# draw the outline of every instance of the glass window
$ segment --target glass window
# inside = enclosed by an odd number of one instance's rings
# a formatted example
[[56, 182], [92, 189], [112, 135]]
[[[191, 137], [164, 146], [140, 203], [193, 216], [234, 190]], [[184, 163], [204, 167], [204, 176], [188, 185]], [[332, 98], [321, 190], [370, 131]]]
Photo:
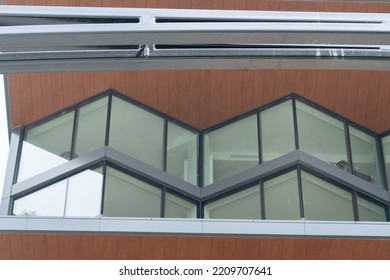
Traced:
[[298, 128], [299, 148], [303, 151], [331, 164], [335, 165], [347, 171], [348, 171], [348, 160], [346, 146], [344, 127], [344, 123], [303, 103], [298, 101], [296, 103]]
[[293, 119], [292, 100], [287, 101], [265, 110], [261, 112], [261, 127], [262, 131], [261, 135], [262, 139], [261, 143], [262, 145], [262, 158], [263, 162], [269, 161], [292, 151], [295, 150], [295, 145], [294, 128]]
[[354, 217], [352, 201], [352, 194], [349, 192], [343, 189], [333, 185], [312, 175], [302, 171], [301, 173], [302, 179], [303, 198], [305, 219], [314, 220], [344, 221], [353, 221]]
[[204, 185], [208, 185], [214, 182], [246, 170], [259, 164], [258, 140], [257, 115], [255, 114], [218, 129], [204, 135]]
[[355, 175], [365, 180], [373, 183], [379, 186], [383, 186], [383, 181], [381, 177], [380, 167], [378, 157], [376, 141], [375, 137], [370, 135], [351, 126], [349, 126], [349, 130], [351, 146], [353, 166], [353, 170]]
[[256, 186], [249, 188], [234, 194], [213, 202], [209, 203], [204, 206], [204, 218], [229, 219], [261, 219], [260, 186]]
[[142, 181], [110, 167], [107, 167], [106, 174], [103, 215], [107, 216], [122, 217], [160, 217], [161, 209], [161, 190]]
[[110, 125], [109, 146], [157, 168], [162, 169], [163, 141], [164, 120], [160, 117], [114, 96], [112, 99], [111, 120]]
[[169, 193], [166, 193], [165, 200], [165, 217], [170, 218], [196, 218], [196, 212], [197, 208], [195, 204]]
[[64, 216], [65, 195], [66, 195], [67, 180], [62, 180], [52, 185], [35, 192], [27, 195], [14, 201], [13, 214], [20, 216]]
[[97, 149], [104, 146], [105, 142], [106, 127], [108, 96], [100, 99], [81, 107], [79, 110], [75, 151], [76, 155], [74, 156], [79, 156], [87, 153]]
[[383, 151], [384, 155], [385, 167], [387, 179], [388, 186], [390, 189], [390, 134], [389, 136], [382, 138]]
[[198, 156], [197, 143], [198, 135], [191, 131], [177, 125], [171, 122], [168, 122], [167, 156], [167, 172], [195, 185], [197, 185], [197, 176]]
[[386, 221], [386, 211], [384, 206], [370, 201], [359, 196], [357, 196], [357, 200], [359, 219], [361, 221]]
[[73, 176], [68, 179], [68, 184], [65, 213], [65, 216], [97, 216], [101, 214], [102, 199], [102, 195], [103, 177], [101, 168], [94, 170], [87, 170]]
[[73, 127], [74, 117], [74, 111], [55, 116], [52, 119], [34, 127], [27, 129], [22, 149], [18, 175], [18, 182], [22, 181], [66, 162], [71, 159], [71, 147]]
[[264, 182], [264, 193], [265, 215], [265, 219], [282, 220], [296, 220], [301, 218], [300, 212], [299, 197], [298, 182], [297, 175], [297, 171], [293, 171], [286, 174], [284, 174], [268, 181]]

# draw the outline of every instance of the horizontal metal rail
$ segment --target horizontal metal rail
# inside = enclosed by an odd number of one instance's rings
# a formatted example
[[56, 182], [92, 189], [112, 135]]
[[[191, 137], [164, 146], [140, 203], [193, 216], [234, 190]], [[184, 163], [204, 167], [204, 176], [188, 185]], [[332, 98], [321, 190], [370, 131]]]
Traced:
[[154, 70], [187, 69], [351, 69], [390, 70], [390, 14], [347, 13], [272, 12], [147, 9], [48, 7], [0, 6], [0, 73], [32, 72], [81, 71]]

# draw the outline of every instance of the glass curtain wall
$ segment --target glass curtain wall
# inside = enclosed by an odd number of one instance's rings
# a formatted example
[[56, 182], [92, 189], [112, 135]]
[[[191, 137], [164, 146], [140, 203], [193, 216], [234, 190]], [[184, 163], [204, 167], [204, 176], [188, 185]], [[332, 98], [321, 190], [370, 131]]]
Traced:
[[383, 154], [385, 166], [387, 180], [388, 186], [390, 186], [390, 182], [389, 184], [390, 178], [390, 134], [389, 136], [383, 137], [382, 140]]

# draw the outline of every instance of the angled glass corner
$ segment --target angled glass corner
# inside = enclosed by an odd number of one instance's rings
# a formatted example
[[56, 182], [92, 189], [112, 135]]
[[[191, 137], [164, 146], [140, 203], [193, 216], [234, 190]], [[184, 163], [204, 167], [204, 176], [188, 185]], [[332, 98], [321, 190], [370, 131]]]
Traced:
[[386, 174], [387, 182], [388, 187], [390, 187], [390, 135], [389, 135], [382, 138], [382, 142], [383, 154], [385, 169]]
[[18, 182], [25, 180], [52, 168], [60, 165], [68, 161], [72, 158], [72, 150], [71, 152], [72, 143], [73, 127], [75, 115], [75, 111], [73, 110], [69, 112], [64, 112], [53, 117], [52, 117], [44, 122], [25, 129], [24, 140], [22, 144], [22, 149], [20, 157], [17, 181]]
[[203, 135], [203, 175], [204, 185], [206, 186], [220, 180], [241, 172], [246, 170], [259, 164], [258, 130], [257, 113], [207, 133]]
[[299, 144], [299, 149], [322, 160], [347, 171], [349, 170], [349, 166], [345, 133], [344, 124], [343, 122], [308, 105], [298, 100], [296, 101], [297, 121]]

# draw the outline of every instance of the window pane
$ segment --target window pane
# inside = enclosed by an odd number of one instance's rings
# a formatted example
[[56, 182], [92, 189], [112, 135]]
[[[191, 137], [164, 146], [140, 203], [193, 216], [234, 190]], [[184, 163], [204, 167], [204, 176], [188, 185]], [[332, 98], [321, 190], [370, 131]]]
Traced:
[[301, 218], [300, 212], [299, 199], [298, 184], [297, 175], [297, 171], [292, 171], [292, 172], [285, 174], [270, 180], [264, 182], [264, 192], [265, 214], [265, 219], [284, 220], [295, 220]]
[[73, 176], [68, 179], [68, 188], [67, 192], [65, 216], [96, 216], [101, 214], [102, 196], [103, 175], [102, 174], [101, 168], [94, 170], [87, 170]]
[[207, 185], [222, 179], [241, 172], [259, 164], [258, 145], [257, 114], [251, 116], [209, 133], [204, 136], [204, 183]]
[[366, 133], [355, 128], [350, 126], [349, 128], [352, 156], [353, 166], [355, 175], [365, 180], [373, 183], [379, 186], [383, 186], [383, 182], [381, 177], [377, 151], [376, 140], [374, 137]]
[[197, 167], [198, 163], [197, 158], [198, 158], [197, 141], [198, 136], [194, 133], [168, 121], [167, 163], [167, 172], [195, 185], [197, 185]]
[[163, 134], [164, 122], [162, 118], [116, 97], [112, 97], [112, 101], [111, 120], [110, 125], [109, 146], [157, 168], [162, 169]]
[[305, 219], [312, 220], [348, 221], [353, 221], [354, 219], [352, 200], [352, 194], [349, 192], [331, 184], [305, 172], [301, 172], [303, 193], [304, 211]]
[[260, 194], [260, 185], [252, 187], [219, 200], [205, 205], [204, 208], [204, 214], [205, 218], [234, 219], [261, 219]]
[[106, 173], [106, 177], [103, 215], [107, 216], [124, 217], [160, 217], [161, 207], [161, 190], [133, 177], [109, 167], [108, 166]]
[[383, 150], [385, 162], [385, 168], [386, 170], [387, 182], [390, 189], [390, 136], [387, 136], [382, 139]]
[[303, 103], [298, 101], [296, 101], [299, 139], [299, 148], [305, 152], [314, 156], [322, 160], [344, 169], [347, 171], [348, 167], [344, 127], [344, 123]]
[[196, 218], [196, 211], [197, 209], [195, 204], [183, 199], [169, 193], [166, 193], [165, 208], [165, 217], [170, 218]]
[[59, 182], [40, 190], [25, 196], [14, 201], [13, 214], [23, 216], [64, 216], [65, 195], [66, 195], [67, 180], [63, 180]]
[[66, 162], [71, 159], [71, 146], [73, 126], [74, 116], [74, 111], [67, 113], [65, 113], [37, 126], [28, 129], [23, 144], [18, 176], [18, 182], [22, 181]]
[[359, 196], [357, 196], [358, 211], [359, 215], [359, 220], [362, 221], [386, 221], [386, 214], [384, 206], [379, 205], [370, 201]]
[[292, 101], [289, 100], [285, 102], [265, 110], [261, 112], [262, 146], [262, 156], [263, 162], [265, 162], [281, 156], [294, 150], [295, 150], [294, 126], [293, 121]]
[[108, 96], [107, 96], [86, 105], [80, 108], [78, 120], [76, 145], [75, 150], [76, 156], [82, 155], [97, 149], [104, 146], [105, 139], [107, 112]]

